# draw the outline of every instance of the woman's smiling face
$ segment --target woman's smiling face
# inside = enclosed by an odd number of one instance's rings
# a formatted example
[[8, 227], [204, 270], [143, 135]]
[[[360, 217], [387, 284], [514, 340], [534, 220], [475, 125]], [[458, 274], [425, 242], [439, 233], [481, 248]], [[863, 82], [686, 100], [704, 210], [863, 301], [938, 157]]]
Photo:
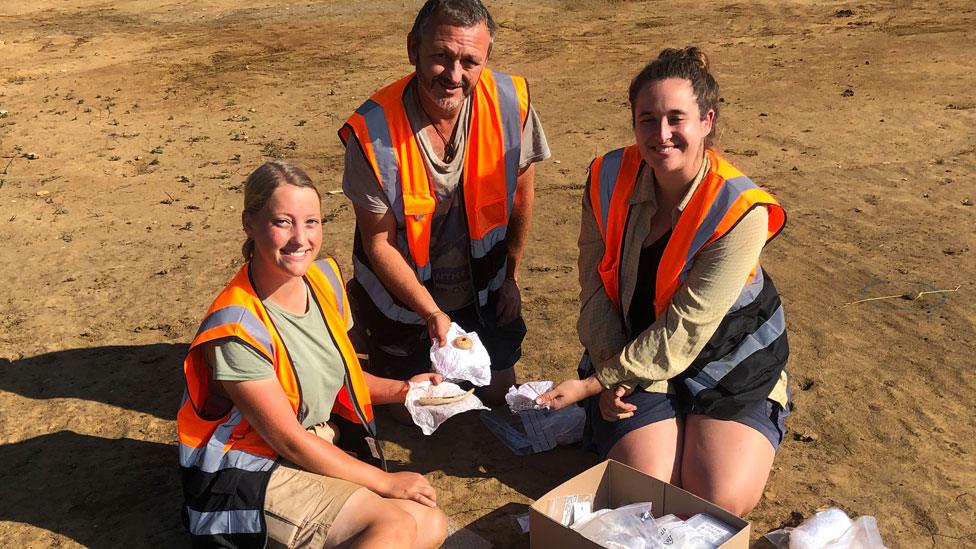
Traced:
[[267, 275], [284, 278], [303, 276], [320, 251], [322, 237], [321, 214], [319, 197], [313, 188], [280, 183], [264, 207], [253, 215], [245, 214], [244, 223], [245, 232], [255, 243], [252, 266]]
[[701, 166], [705, 147], [705, 139], [711, 131], [715, 112], [710, 110], [702, 116], [690, 81], [683, 78], [667, 78], [648, 82], [638, 93], [634, 106], [634, 131], [636, 143], [643, 159], [654, 171], [656, 178], [661, 182], [679, 184], [687, 182], [694, 178]]

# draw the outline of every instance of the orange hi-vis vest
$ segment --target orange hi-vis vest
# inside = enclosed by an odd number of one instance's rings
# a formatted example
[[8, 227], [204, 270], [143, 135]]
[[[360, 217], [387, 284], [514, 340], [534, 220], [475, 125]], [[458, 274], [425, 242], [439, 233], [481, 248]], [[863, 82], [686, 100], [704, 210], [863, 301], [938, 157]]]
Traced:
[[[529, 109], [528, 83], [522, 78], [485, 69], [471, 96], [472, 106], [462, 170], [461, 187], [469, 234], [472, 279], [480, 305], [486, 303], [489, 292], [499, 289], [504, 280], [507, 255], [506, 234], [515, 194], [521, 151], [521, 136]], [[408, 118], [403, 99], [408, 84], [416, 77], [410, 74], [377, 92], [352, 114], [338, 134], [346, 146], [351, 133], [355, 135], [386, 196], [397, 223], [397, 242], [402, 254], [414, 268], [420, 281], [425, 282], [431, 278], [430, 251], [431, 223], [437, 200], [424, 156]], [[387, 317], [400, 322], [422, 324], [423, 320], [388, 293], [371, 269], [368, 258], [357, 248], [353, 255], [355, 275], [374, 302]]]
[[[778, 380], [788, 354], [783, 308], [771, 280], [758, 263], [743, 284], [743, 290], [712, 337], [681, 380], [702, 408], [715, 417], [732, 417], [750, 403], [765, 398]], [[662, 254], [656, 275], [653, 305], [656, 318], [664, 314], [674, 294], [684, 283], [698, 253], [705, 247], [723, 237], [754, 207], [766, 207], [768, 212], [767, 244], [785, 227], [785, 212], [774, 197], [760, 188], [715, 151], [709, 149], [707, 172], [680, 215]], [[631, 197], [645, 165], [636, 144], [596, 158], [591, 165], [587, 192], [606, 248], [598, 268], [606, 294], [621, 312], [620, 270]]]
[[[785, 212], [771, 195], [759, 188], [741, 172], [710, 148], [707, 152], [710, 167], [691, 199], [682, 212], [665, 249], [657, 274], [654, 306], [656, 315], [660, 315], [670, 303], [671, 298], [684, 281], [694, 262], [694, 257], [701, 249], [725, 235], [749, 210], [758, 205], [765, 205], [769, 212], [769, 224], [767, 242], [773, 239], [785, 225]], [[616, 306], [620, 309], [619, 270], [630, 199], [643, 166], [636, 144], [595, 159], [591, 165], [589, 191], [597, 224], [604, 238], [605, 252], [599, 266], [600, 275], [608, 296]], [[754, 278], [759, 265], [748, 278]]]
[[[263, 512], [264, 495], [268, 480], [279, 455], [261, 438], [231, 401], [216, 391], [205, 353], [205, 344], [231, 339], [252, 347], [272, 365], [277, 379], [300, 422], [302, 393], [298, 378], [287, 349], [252, 284], [249, 273], [250, 263], [246, 263], [213, 302], [191, 344], [184, 363], [186, 388], [177, 421], [185, 503], [183, 521], [196, 542], [229, 544], [221, 546], [265, 547], [266, 527]], [[304, 278], [324, 317], [329, 333], [321, 335], [332, 338], [343, 360], [344, 386], [337, 397], [332, 413], [363, 426], [367, 436], [376, 436], [369, 392], [354, 349], [346, 333], [350, 317], [341, 275], [333, 259], [323, 259], [311, 264]]]

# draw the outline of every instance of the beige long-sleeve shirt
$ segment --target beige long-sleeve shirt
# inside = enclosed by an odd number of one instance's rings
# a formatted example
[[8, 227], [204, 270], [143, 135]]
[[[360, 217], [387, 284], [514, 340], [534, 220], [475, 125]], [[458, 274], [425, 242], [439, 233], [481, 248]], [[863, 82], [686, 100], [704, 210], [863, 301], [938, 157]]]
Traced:
[[[604, 254], [605, 246], [594, 216], [588, 193], [584, 193], [579, 243], [580, 313], [577, 328], [580, 341], [590, 354], [600, 382], [604, 387], [638, 385], [650, 392], [669, 392], [669, 380], [683, 372], [694, 361], [738, 297], [766, 242], [768, 219], [767, 208], [754, 208], [725, 236], [703, 249], [697, 256], [684, 284], [677, 290], [664, 312], [643, 332], [634, 339], [630, 338], [629, 309], [636, 285], [640, 254], [657, 208], [652, 170], [644, 169], [629, 202], [630, 209], [620, 267], [621, 311], [615, 307], [604, 289], [597, 267]], [[709, 168], [707, 160], [673, 214], [672, 229]], [[785, 370], [768, 397], [785, 407], [787, 400], [787, 376]]]

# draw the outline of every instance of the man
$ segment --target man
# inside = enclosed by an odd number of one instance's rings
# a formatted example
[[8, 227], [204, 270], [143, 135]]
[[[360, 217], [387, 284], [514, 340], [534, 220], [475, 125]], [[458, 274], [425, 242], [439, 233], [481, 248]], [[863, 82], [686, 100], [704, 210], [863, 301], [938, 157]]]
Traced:
[[[416, 71], [375, 93], [348, 120], [339, 133], [346, 147], [343, 190], [353, 203], [357, 224], [353, 255], [354, 277], [348, 289], [358, 334], [369, 355], [368, 369], [400, 380], [430, 369], [429, 348], [433, 339], [443, 346], [452, 320], [466, 331], [476, 331], [491, 355], [492, 383], [477, 394], [490, 405], [503, 404], [506, 391], [515, 381], [514, 364], [519, 358], [525, 332], [518, 275], [534, 198], [534, 163], [550, 157], [549, 149], [539, 120], [530, 104], [527, 83], [520, 77], [491, 72], [486, 68], [495, 32], [495, 23], [480, 0], [429, 0], [421, 9], [407, 38], [408, 56]], [[393, 412], [403, 420], [403, 409]]]

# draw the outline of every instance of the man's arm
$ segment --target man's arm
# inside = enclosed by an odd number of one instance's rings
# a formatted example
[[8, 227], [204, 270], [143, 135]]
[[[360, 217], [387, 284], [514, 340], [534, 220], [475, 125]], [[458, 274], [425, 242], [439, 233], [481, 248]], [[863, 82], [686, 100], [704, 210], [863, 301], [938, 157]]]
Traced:
[[512, 210], [509, 220], [506, 237], [508, 251], [506, 269], [506, 278], [498, 293], [499, 300], [497, 310], [498, 323], [502, 325], [508, 324], [520, 316], [521, 308], [521, 301], [520, 290], [518, 283], [520, 265], [528, 234], [534, 201], [534, 164], [530, 164], [523, 169], [517, 178], [516, 192], [514, 197]]
[[388, 292], [402, 302], [426, 321], [430, 338], [438, 338], [442, 347], [445, 343], [447, 331], [451, 322], [450, 317], [440, 309], [426, 288], [419, 280], [414, 270], [408, 263], [396, 246], [396, 219], [390, 211], [383, 213], [374, 213], [354, 203], [357, 226], [366, 252], [374, 272]]

